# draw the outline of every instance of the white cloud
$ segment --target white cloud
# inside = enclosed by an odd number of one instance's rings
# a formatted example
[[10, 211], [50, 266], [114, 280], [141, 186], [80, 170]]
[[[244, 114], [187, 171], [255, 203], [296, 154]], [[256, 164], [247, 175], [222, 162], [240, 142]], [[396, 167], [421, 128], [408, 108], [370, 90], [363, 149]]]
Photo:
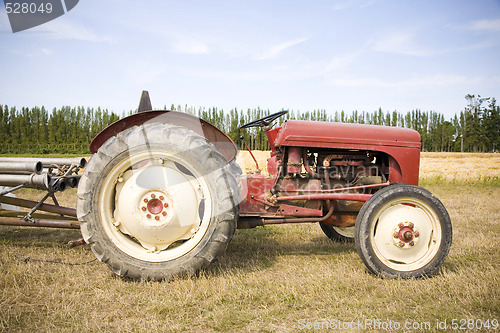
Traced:
[[490, 31], [496, 32], [500, 32], [500, 19], [488, 20], [490, 19], [485, 19], [483, 20], [475, 21], [469, 24], [467, 28], [471, 30]]
[[210, 53], [210, 49], [207, 43], [197, 40], [186, 38], [175, 38], [175, 40], [172, 44], [173, 51], [177, 53], [184, 54], [206, 54]]
[[42, 48], [40, 49], [32, 49], [28, 52], [15, 49], [14, 49], [9, 52], [14, 55], [23, 57], [27, 58], [31, 58], [43, 56], [50, 56], [56, 52], [52, 49], [46, 48]]
[[428, 49], [418, 45], [415, 41], [415, 35], [411, 33], [397, 32], [380, 39], [374, 42], [372, 48], [375, 51], [409, 55], [418, 56], [429, 56], [438, 53], [437, 51]]
[[64, 18], [58, 18], [54, 20], [34, 28], [27, 31], [27, 33], [45, 33], [48, 38], [53, 39], [74, 40], [78, 40], [92, 42], [111, 42], [114, 40], [109, 36], [96, 34], [92, 30], [85, 26], [75, 22], [70, 21]]
[[264, 68], [256, 68], [253, 70], [235, 70], [213, 69], [197, 69], [187, 68], [183, 69], [183, 74], [191, 77], [195, 77], [220, 81], [224, 81], [233, 83], [236, 82], [287, 82], [298, 81], [319, 75], [312, 64], [302, 64], [302, 66], [290, 66], [285, 64], [274, 67]]
[[367, 44], [358, 50], [354, 52], [348, 53], [342, 56], [335, 57], [329, 62], [325, 68], [326, 71], [329, 72], [344, 69], [348, 67], [354, 60], [362, 55], [370, 44], [372, 42], [368, 42]]
[[375, 1], [377, 0], [361, 0], [363, 1], [355, 0], [347, 0], [349, 1], [339, 2], [333, 5], [332, 8], [334, 11], [338, 11], [343, 10], [354, 8], [365, 8], [370, 6], [377, 2]]
[[279, 54], [285, 50], [289, 48], [304, 42], [308, 40], [308, 38], [298, 38], [292, 40], [283, 42], [275, 45], [271, 47], [260, 55], [256, 57], [258, 60], [262, 60], [274, 58]]
[[433, 74], [435, 75], [414, 76], [407, 79], [396, 81], [389, 81], [377, 78], [369, 77], [342, 77], [330, 79], [329, 83], [336, 86], [349, 87], [391, 88], [395, 88], [399, 87], [404, 88], [431, 87], [447, 87], [479, 84], [486, 80], [481, 77], [467, 77], [462, 75], [448, 74]]
[[47, 48], [43, 48], [39, 51], [43, 54], [46, 55], [51, 55], [55, 52], [51, 49]]
[[350, 55], [345, 55], [347, 56], [340, 57], [336, 57], [332, 59], [325, 69], [327, 71], [333, 71], [345, 68], [346, 67], [350, 64], [355, 57], [356, 56]]

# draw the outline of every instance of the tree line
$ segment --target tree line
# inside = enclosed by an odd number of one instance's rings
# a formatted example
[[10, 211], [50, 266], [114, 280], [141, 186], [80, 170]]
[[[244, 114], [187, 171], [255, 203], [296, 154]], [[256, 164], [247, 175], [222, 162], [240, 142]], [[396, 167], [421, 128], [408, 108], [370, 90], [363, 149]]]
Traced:
[[20, 109], [0, 105], [0, 143], [0, 153], [37, 154], [60, 153], [89, 153], [89, 144], [93, 137], [108, 125], [121, 118], [116, 114], [107, 110], [79, 107], [73, 108], [65, 106], [58, 109], [54, 108], [50, 113], [45, 107], [34, 107], [30, 108], [24, 107]]
[[[449, 119], [445, 119], [444, 115], [433, 111], [422, 111], [418, 109], [402, 113], [396, 111], [385, 112], [380, 108], [374, 112], [356, 111], [348, 113], [341, 111], [330, 114], [323, 110], [318, 110], [302, 112], [293, 110], [278, 120], [280, 124], [289, 119], [322, 121], [395, 126], [415, 129], [421, 134], [422, 151], [471, 152], [486, 152], [497, 151], [500, 146], [500, 109], [494, 98], [488, 99], [473, 95], [467, 95], [468, 105], [460, 113]], [[69, 153], [88, 154], [90, 142], [94, 136], [107, 126], [121, 118], [115, 113], [102, 108], [67, 107], [55, 108], [50, 112], [43, 107], [21, 108], [9, 107], [0, 105], [0, 148], [0, 153]], [[258, 108], [245, 110], [232, 109], [228, 112], [218, 108], [197, 108], [172, 104], [170, 108], [165, 108], [195, 115], [211, 123], [226, 133], [240, 148], [244, 148], [243, 139], [252, 149], [265, 150], [270, 149], [263, 128], [257, 127], [239, 130], [240, 126], [250, 121], [269, 115], [271, 111]]]
[[[422, 111], [418, 109], [402, 113], [396, 111], [385, 112], [380, 108], [374, 112], [356, 111], [348, 113], [341, 111], [330, 114], [323, 110], [305, 111], [307, 112], [292, 111], [277, 120], [280, 124], [289, 119], [350, 123], [394, 126], [414, 129], [421, 135], [422, 151], [463, 152], [491, 152], [500, 150], [500, 106], [496, 106], [496, 98], [487, 99], [470, 94], [465, 96], [469, 103], [460, 113], [449, 119], [445, 119], [443, 114], [432, 111]], [[215, 108], [197, 108], [171, 105], [170, 109], [192, 114], [206, 120], [222, 130], [243, 150], [244, 146], [241, 135], [251, 149], [266, 150], [270, 149], [264, 130], [259, 127], [255, 127], [242, 130], [237, 129], [243, 124], [270, 114], [270, 110], [255, 109], [241, 110], [233, 109], [228, 112]], [[482, 104], [487, 101], [487, 106]]]

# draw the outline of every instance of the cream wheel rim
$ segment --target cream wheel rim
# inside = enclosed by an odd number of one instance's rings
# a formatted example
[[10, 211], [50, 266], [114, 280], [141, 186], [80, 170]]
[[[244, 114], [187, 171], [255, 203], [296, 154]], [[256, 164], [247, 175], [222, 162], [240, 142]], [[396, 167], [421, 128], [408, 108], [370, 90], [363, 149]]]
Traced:
[[427, 204], [419, 200], [411, 198], [403, 198], [391, 202], [383, 206], [373, 220], [370, 230], [370, 240], [374, 251], [377, 257], [383, 264], [392, 269], [400, 271], [413, 271], [421, 268], [428, 264], [436, 255], [440, 249], [442, 231], [439, 219], [434, 210]]
[[98, 200], [100, 218], [105, 233], [121, 251], [134, 258], [150, 262], [163, 262], [178, 258], [190, 252], [200, 241], [208, 229], [212, 214], [212, 204], [210, 192], [205, 176], [200, 174], [190, 163], [178, 156], [159, 150], [157, 151], [147, 151], [131, 154], [116, 164], [103, 180]]
[[347, 238], [354, 238], [355, 234], [355, 228], [354, 226], [350, 227], [339, 227], [333, 226], [333, 229], [340, 235]]

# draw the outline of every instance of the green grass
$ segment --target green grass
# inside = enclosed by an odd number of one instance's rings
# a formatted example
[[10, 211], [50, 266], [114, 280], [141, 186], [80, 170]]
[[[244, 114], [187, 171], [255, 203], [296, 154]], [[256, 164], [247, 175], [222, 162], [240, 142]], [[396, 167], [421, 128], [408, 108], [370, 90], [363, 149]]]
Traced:
[[[16, 256], [80, 263], [94, 258], [87, 245], [71, 249], [64, 244], [79, 237], [78, 231], [0, 227], [0, 331], [11, 332], [39, 331], [44, 332], [181, 332], [282, 332], [315, 331], [301, 328], [307, 323], [320, 325], [329, 320], [351, 321], [373, 319], [381, 321], [431, 323], [431, 331], [436, 331], [436, 320], [468, 319], [500, 319], [500, 187], [490, 185], [453, 184], [436, 182], [424, 185], [443, 201], [451, 216], [454, 228], [454, 239], [450, 254], [438, 276], [422, 280], [384, 280], [369, 274], [359, 258], [353, 244], [336, 244], [326, 238], [317, 224], [271, 226], [237, 231], [226, 252], [217, 263], [197, 277], [169, 282], [134, 282], [118, 278], [103, 264], [98, 262], [77, 266], [21, 261]], [[381, 331], [373, 328], [365, 331]]]

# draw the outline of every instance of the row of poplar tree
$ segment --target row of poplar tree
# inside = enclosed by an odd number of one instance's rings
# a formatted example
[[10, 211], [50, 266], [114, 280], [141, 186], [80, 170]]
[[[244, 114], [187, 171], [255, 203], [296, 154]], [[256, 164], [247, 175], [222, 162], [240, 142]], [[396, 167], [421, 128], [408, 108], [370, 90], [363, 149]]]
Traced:
[[[288, 119], [343, 122], [404, 127], [417, 130], [421, 136], [423, 151], [475, 152], [492, 152], [500, 149], [500, 109], [494, 98], [486, 99], [472, 95], [466, 95], [470, 105], [450, 119], [445, 119], [444, 115], [437, 112], [416, 110], [402, 113], [396, 111], [385, 112], [381, 109], [371, 112], [355, 112], [347, 113], [343, 111], [330, 114], [323, 110], [317, 110], [304, 112], [292, 111], [278, 120], [279, 124]], [[49, 111], [43, 107], [23, 108], [19, 109], [0, 105], [0, 153], [38, 154], [55, 153], [74, 153], [85, 154], [89, 153], [88, 146], [93, 137], [104, 128], [120, 118], [116, 113], [101, 108], [65, 107]], [[227, 112], [217, 108], [198, 108], [172, 105], [169, 109], [193, 114], [211, 123], [222, 130], [243, 149], [243, 141], [239, 138], [242, 136], [252, 149], [263, 150], [270, 149], [264, 131], [259, 127], [238, 130], [240, 126], [248, 122], [270, 114], [269, 110], [256, 109], [240, 110], [235, 108]]]

